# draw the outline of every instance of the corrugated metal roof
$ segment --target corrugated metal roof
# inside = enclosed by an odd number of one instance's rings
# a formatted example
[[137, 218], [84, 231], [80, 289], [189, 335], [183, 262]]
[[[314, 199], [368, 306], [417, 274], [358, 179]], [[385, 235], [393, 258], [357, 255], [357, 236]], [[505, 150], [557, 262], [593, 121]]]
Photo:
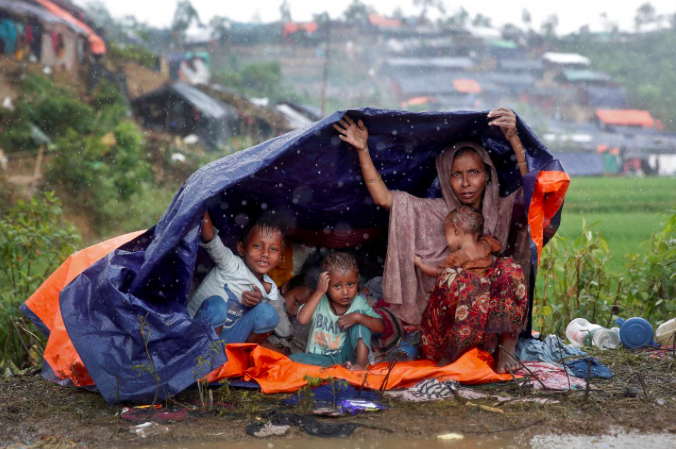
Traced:
[[612, 78], [607, 74], [590, 70], [565, 70], [562, 74], [566, 81], [571, 82], [599, 81], [603, 81], [605, 82], [612, 81]]
[[600, 109], [595, 112], [597, 116], [604, 124], [609, 125], [638, 126], [646, 128], [652, 128], [655, 126], [655, 122], [649, 111], [641, 110], [604, 110]]
[[4, 10], [19, 16], [33, 17], [43, 22], [47, 23], [62, 24], [67, 26], [74, 32], [82, 35], [86, 34], [84, 30], [78, 26], [55, 15], [45, 9], [24, 2], [20, 2], [12, 0], [0, 0], [0, 10]]
[[589, 65], [591, 64], [590, 60], [586, 57], [579, 54], [573, 53], [567, 53], [547, 52], [543, 54], [543, 59], [548, 62], [556, 64], [569, 65]]
[[424, 67], [447, 68], [466, 69], [474, 66], [474, 61], [468, 57], [443, 57], [441, 58], [390, 58], [385, 61], [386, 64], [392, 67]]

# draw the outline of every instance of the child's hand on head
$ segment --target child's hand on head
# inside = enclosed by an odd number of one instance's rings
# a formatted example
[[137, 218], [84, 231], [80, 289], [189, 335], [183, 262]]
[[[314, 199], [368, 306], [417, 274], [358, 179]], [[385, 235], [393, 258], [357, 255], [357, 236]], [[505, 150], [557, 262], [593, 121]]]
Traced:
[[326, 294], [328, 290], [329, 286], [330, 279], [329, 272], [325, 271], [320, 274], [318, 282], [316, 291], [322, 294]]
[[262, 292], [254, 285], [252, 285], [252, 291], [246, 291], [242, 292], [242, 304], [248, 307], [253, 307], [257, 305], [262, 301], [263, 297]]

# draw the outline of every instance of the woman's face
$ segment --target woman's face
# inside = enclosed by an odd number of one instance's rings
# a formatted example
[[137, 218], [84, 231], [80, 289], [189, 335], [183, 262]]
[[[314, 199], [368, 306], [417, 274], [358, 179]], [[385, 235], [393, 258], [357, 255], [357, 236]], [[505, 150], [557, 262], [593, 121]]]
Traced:
[[486, 171], [485, 164], [479, 155], [473, 151], [468, 151], [454, 158], [451, 174], [450, 181], [451, 186], [459, 201], [463, 204], [471, 206], [480, 210], [481, 206], [482, 196], [488, 180], [488, 174]]

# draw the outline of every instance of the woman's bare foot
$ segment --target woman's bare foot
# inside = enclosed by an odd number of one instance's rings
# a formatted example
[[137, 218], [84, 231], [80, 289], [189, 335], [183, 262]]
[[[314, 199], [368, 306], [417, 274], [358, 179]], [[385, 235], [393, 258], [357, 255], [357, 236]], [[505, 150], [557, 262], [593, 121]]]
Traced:
[[520, 363], [511, 356], [514, 354], [518, 337], [511, 334], [500, 334], [500, 347], [497, 352], [496, 372], [502, 374], [506, 374], [512, 371], [517, 371], [520, 367]]
[[441, 358], [436, 365], [436, 367], [444, 367], [450, 364], [452, 362], [445, 356]]

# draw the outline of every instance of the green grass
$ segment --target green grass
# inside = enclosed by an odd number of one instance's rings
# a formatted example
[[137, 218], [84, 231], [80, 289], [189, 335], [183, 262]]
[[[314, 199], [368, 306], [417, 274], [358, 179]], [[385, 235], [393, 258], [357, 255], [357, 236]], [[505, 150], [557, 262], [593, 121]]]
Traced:
[[558, 235], [569, 238], [576, 238], [580, 233], [584, 219], [588, 223], [597, 223], [594, 229], [600, 232], [609, 243], [612, 258], [610, 264], [612, 268], [621, 269], [626, 253], [639, 253], [644, 251], [642, 243], [647, 241], [652, 234], [660, 230], [668, 215], [676, 209], [676, 178], [573, 178], [566, 199], [562, 216], [562, 221]]

